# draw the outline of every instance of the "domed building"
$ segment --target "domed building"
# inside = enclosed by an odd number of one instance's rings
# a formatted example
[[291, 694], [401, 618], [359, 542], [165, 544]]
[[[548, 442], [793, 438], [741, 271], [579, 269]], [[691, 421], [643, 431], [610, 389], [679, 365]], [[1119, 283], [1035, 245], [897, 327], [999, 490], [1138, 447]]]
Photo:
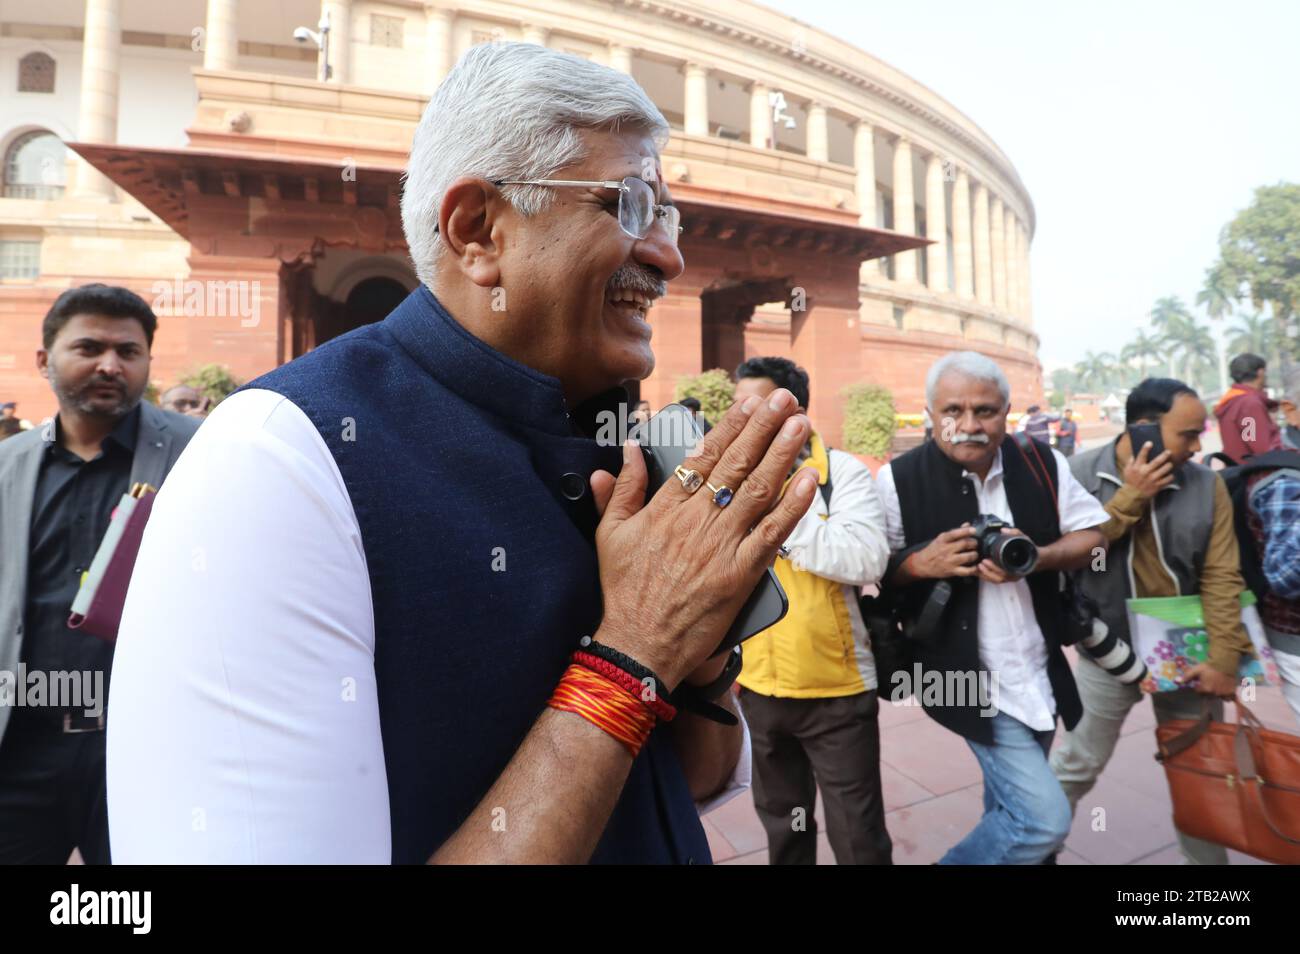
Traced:
[[55, 411], [53, 397], [32, 366], [42, 316], [63, 288], [95, 280], [127, 285], [153, 304], [160, 320], [152, 378], [163, 387], [197, 366], [219, 362], [246, 380], [359, 324], [380, 319], [416, 284], [397, 214], [401, 180], [412, 134], [429, 95], [459, 56], [473, 44], [515, 40], [547, 45], [628, 72], [645, 88], [674, 127], [662, 164], [682, 217], [686, 271], [650, 313], [659, 366], [638, 392], [656, 406], [671, 400], [678, 377], [763, 354], [786, 354], [810, 370], [813, 418], [833, 443], [840, 437], [842, 387], [867, 380], [890, 388], [900, 413], [920, 413], [925, 369], [940, 353], [964, 347], [986, 352], [1005, 368], [1020, 406], [1043, 395], [1028, 293], [1034, 206], [1009, 159], [975, 123], [921, 83], [846, 42], [747, 0], [434, 0], [258, 0], [141, 0], [45, 0], [40, 5], [8, 6], [0, 26], [0, 395], [32, 420]]

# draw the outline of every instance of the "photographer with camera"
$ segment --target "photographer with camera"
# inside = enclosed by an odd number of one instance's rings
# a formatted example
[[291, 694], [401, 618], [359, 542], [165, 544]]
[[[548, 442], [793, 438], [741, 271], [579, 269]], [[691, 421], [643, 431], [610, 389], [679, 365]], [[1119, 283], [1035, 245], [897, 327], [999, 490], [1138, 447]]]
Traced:
[[[1105, 511], [1072, 476], [1064, 457], [1039, 441], [1005, 441], [1011, 392], [1005, 375], [991, 359], [974, 352], [957, 352], [936, 361], [926, 377], [927, 406], [938, 425], [936, 437], [884, 466], [877, 476], [892, 556], [886, 579], [902, 600], [906, 615], [926, 620], [909, 642], [918, 682], [911, 686], [929, 716], [966, 739], [983, 770], [985, 814], [975, 828], [942, 858], [940, 864], [1037, 864], [1050, 857], [1064, 841], [1070, 826], [1069, 805], [1048, 765], [1047, 756], [1059, 714], [1068, 729], [1077, 723], [1083, 710], [1061, 645], [1067, 625], [1058, 572], [1084, 567], [1106, 542], [1097, 527], [1106, 521]], [[906, 697], [908, 679], [894, 674], [891, 699]], [[980, 699], [949, 687], [968, 687], [974, 680], [981, 686]], [[926, 673], [934, 674], [944, 690], [936, 700]], [[992, 683], [992, 700], [983, 689]]]
[[[1179, 380], [1152, 377], [1141, 382], [1127, 397], [1126, 418], [1130, 428], [1116, 440], [1072, 459], [1073, 475], [1103, 504], [1109, 518], [1101, 529], [1112, 547], [1104, 567], [1082, 575], [1082, 590], [1098, 604], [1100, 616], [1127, 656], [1131, 655], [1126, 599], [1200, 594], [1208, 639], [1208, 660], [1189, 669], [1177, 680], [1190, 687], [1152, 694], [1156, 722], [1201, 717], [1204, 696], [1233, 697], [1240, 657], [1254, 652], [1242, 625], [1239, 595], [1244, 590], [1231, 499], [1221, 476], [1190, 460], [1198, 451], [1208, 412], [1195, 391]], [[1087, 653], [1080, 653], [1075, 675], [1085, 706], [1084, 719], [1067, 733], [1050, 762], [1073, 807], [1092, 788], [1114, 751], [1125, 717], [1143, 696], [1126, 663], [1109, 659], [1104, 669]], [[1192, 864], [1227, 864], [1225, 848], [1178, 833], [1181, 851]], [[1144, 423], [1159, 427], [1137, 448], [1131, 435]], [[1223, 720], [1223, 703], [1213, 701], [1212, 718]]]

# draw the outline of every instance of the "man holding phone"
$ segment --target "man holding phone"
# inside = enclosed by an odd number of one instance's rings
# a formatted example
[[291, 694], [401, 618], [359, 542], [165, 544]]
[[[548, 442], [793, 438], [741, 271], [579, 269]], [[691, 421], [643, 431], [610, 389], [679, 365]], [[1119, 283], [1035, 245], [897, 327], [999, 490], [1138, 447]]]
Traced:
[[[1126, 599], [1200, 594], [1209, 641], [1208, 661], [1191, 668], [1182, 679], [1188, 688], [1152, 695], [1157, 721], [1200, 717], [1204, 696], [1231, 698], [1236, 693], [1239, 658], [1254, 651], [1241, 623], [1239, 596], [1243, 589], [1231, 501], [1223, 480], [1208, 468], [1191, 461], [1198, 451], [1208, 412], [1195, 391], [1179, 380], [1152, 377], [1141, 382], [1127, 397], [1128, 430], [1115, 441], [1073, 458], [1070, 467], [1080, 482], [1102, 503], [1110, 519], [1101, 528], [1110, 546], [1104, 566], [1081, 574], [1080, 585], [1095, 600], [1110, 631], [1129, 643]], [[1094, 785], [1112, 755], [1128, 712], [1142, 697], [1137, 685], [1122, 683], [1082, 652], [1075, 667], [1075, 679], [1084, 704], [1084, 716], [1053, 753], [1050, 763], [1073, 807]], [[1179, 834], [1181, 850], [1191, 863], [1227, 864], [1224, 847]], [[1213, 718], [1223, 719], [1222, 701], [1213, 701]]]
[[[655, 368], [648, 311], [684, 269], [677, 213], [658, 159], [670, 126], [643, 90], [625, 73], [535, 44], [491, 43], [469, 49], [435, 92], [416, 131], [402, 199], [403, 229], [422, 284], [385, 319], [339, 337], [264, 376], [221, 403], [200, 429], [154, 507], [127, 598], [115, 662], [107, 763], [113, 858], [124, 863], [706, 863], [711, 855], [698, 813], [747, 784], [748, 756], [718, 644], [817, 492], [809, 474], [781, 486], [811, 428], [788, 389], [732, 406], [671, 480], [646, 501], [647, 469], [639, 447], [600, 439], [600, 425], [628, 401], [620, 382], [643, 379]], [[698, 691], [733, 712], [728, 725], [674, 707]]]

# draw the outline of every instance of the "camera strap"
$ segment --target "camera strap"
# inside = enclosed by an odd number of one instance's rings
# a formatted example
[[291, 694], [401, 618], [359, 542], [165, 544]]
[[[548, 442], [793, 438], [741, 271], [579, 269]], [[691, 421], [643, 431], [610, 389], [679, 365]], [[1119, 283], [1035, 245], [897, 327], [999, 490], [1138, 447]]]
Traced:
[[[1060, 638], [1062, 645], [1072, 645], [1092, 635], [1093, 621], [1101, 615], [1094, 600], [1084, 594], [1076, 579], [1077, 571], [1062, 571], [1058, 574], [1060, 602], [1065, 615], [1065, 626]], [[1057, 532], [1064, 533], [1060, 523], [1059, 500], [1047, 468], [1035, 443], [1026, 434], [1016, 434], [1015, 439], [1029, 468], [1040, 488], [1050, 495], [1057, 514]]]
[[1050, 497], [1053, 507], [1057, 515], [1057, 526], [1060, 533], [1060, 516], [1058, 494], [1036, 444], [1026, 433], [1017, 433], [1013, 437], [1029, 469], [1039, 487]]

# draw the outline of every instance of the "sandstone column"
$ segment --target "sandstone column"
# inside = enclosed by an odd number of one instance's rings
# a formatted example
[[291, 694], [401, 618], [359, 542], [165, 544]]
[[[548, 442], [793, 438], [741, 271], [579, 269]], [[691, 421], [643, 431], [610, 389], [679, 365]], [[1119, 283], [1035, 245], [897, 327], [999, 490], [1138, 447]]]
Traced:
[[935, 243], [926, 247], [927, 275], [927, 285], [933, 292], [944, 292], [948, 291], [947, 237], [945, 195], [942, 161], [938, 155], [932, 153], [927, 160], [926, 173], [926, 237]]
[[632, 52], [630, 48], [619, 44], [609, 44], [608, 51], [608, 64], [611, 68], [628, 75], [632, 74]]
[[237, 0], [208, 0], [204, 44], [204, 70], [236, 70], [238, 48], [237, 15], [238, 4]]
[[452, 39], [455, 14], [452, 10], [432, 5], [426, 5], [426, 56], [428, 64], [428, 76], [431, 92], [436, 90], [454, 64], [454, 53], [452, 47]]
[[523, 27], [523, 42], [540, 46], [546, 46], [549, 38], [550, 29], [526, 23]]
[[[900, 137], [895, 144], [893, 171], [893, 196], [894, 230], [907, 235], [915, 235], [915, 220], [911, 145], [907, 139]], [[907, 251], [895, 255], [895, 280], [902, 282], [915, 282], [917, 278], [916, 251]]]
[[981, 182], [975, 184], [973, 220], [975, 283], [977, 301], [984, 305], [991, 305], [993, 301], [991, 257], [990, 222], [988, 194], [987, 189]]
[[990, 205], [990, 227], [993, 280], [993, 298], [995, 307], [999, 310], [1005, 312], [1007, 308], [1007, 281], [1005, 227], [1005, 210], [1001, 198], [993, 195]]
[[763, 83], [755, 82], [751, 84], [750, 125], [750, 144], [758, 148], [769, 148], [773, 139], [772, 112], [768, 100], [769, 88]]
[[827, 112], [826, 107], [819, 103], [809, 103], [807, 118], [807, 129], [806, 154], [809, 159], [822, 162], [829, 161], [829, 136]]
[[[856, 171], [856, 183], [855, 190], [859, 213], [859, 225], [869, 228], [878, 228], [877, 216], [873, 129], [867, 121], [861, 120], [854, 126], [854, 163]], [[879, 260], [873, 259], [862, 263], [861, 274], [865, 278], [868, 274], [875, 275], [879, 273]]]
[[968, 300], [974, 296], [973, 285], [971, 219], [969, 180], [966, 170], [957, 170], [956, 178], [954, 182], [952, 199], [954, 266], [954, 284], [957, 295]]
[[1012, 210], [1008, 206], [1005, 210], [1005, 220], [1004, 233], [1006, 245], [1007, 299], [1007, 312], [1014, 316], [1019, 316], [1019, 297], [1020, 293], [1019, 282], [1018, 255], [1018, 222]]
[[688, 135], [705, 136], [709, 135], [708, 80], [709, 76], [707, 68], [688, 61], [685, 65], [685, 105], [684, 130]]
[[[119, 97], [121, 30], [121, 0], [86, 0], [84, 37], [78, 125], [78, 139], [91, 143], [112, 143], [116, 141]], [[115, 185], [86, 162], [78, 160], [74, 193], [75, 197], [113, 201], [116, 195]]]
[[1024, 242], [1022, 255], [1024, 298], [1023, 302], [1024, 320], [1026, 327], [1032, 327], [1032, 286], [1030, 272], [1030, 238], [1026, 228], [1024, 236]]
[[328, 64], [330, 68], [329, 83], [344, 84], [349, 82], [350, 41], [351, 29], [351, 0], [322, 0], [322, 14], [328, 13], [330, 26], [328, 45]]

